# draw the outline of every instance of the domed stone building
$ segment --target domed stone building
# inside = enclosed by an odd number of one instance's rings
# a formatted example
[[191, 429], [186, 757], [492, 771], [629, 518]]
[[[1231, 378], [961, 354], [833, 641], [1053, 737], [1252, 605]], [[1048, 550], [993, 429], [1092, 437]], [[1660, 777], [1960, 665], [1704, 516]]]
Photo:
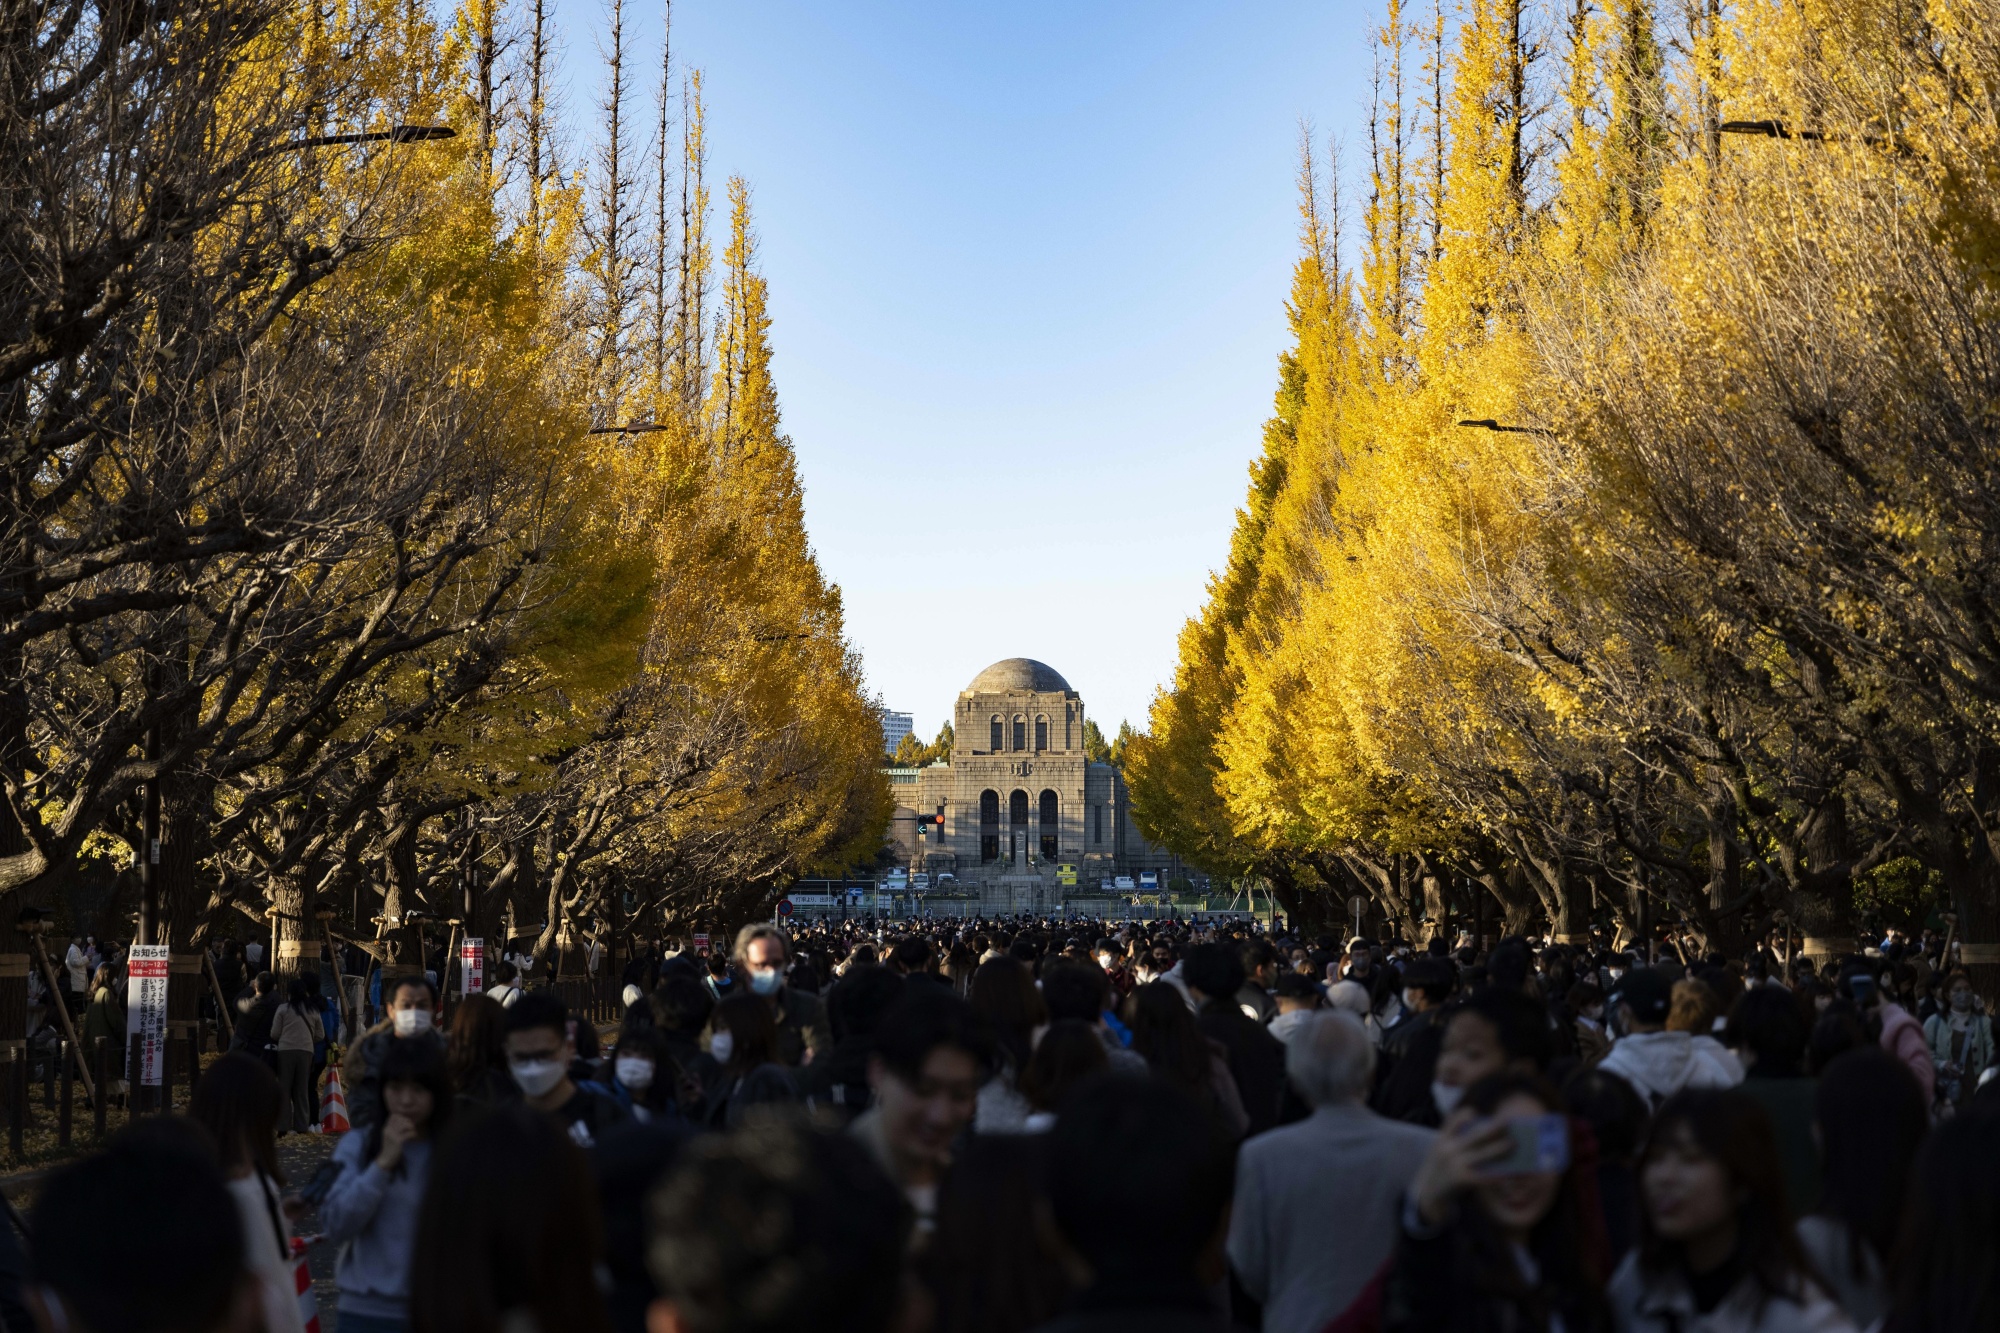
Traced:
[[[1052, 907], [1066, 896], [1097, 891], [1104, 879], [1172, 869], [1174, 859], [1145, 840], [1131, 820], [1126, 786], [1117, 768], [1089, 760], [1084, 748], [1085, 705], [1075, 689], [1052, 667], [1029, 658], [1009, 658], [985, 668], [959, 693], [952, 719], [955, 742], [950, 761], [919, 769], [890, 769], [897, 807], [891, 831], [897, 859], [914, 870], [951, 876], [962, 892], [977, 891], [983, 911], [1029, 911]], [[1064, 867], [1074, 867], [1076, 886], [1066, 885]]]

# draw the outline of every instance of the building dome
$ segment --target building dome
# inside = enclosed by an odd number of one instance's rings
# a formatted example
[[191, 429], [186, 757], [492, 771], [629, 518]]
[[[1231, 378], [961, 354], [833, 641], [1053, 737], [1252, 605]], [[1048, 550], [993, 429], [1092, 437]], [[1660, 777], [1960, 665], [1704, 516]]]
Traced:
[[966, 688], [966, 694], [1018, 691], [1047, 692], [1074, 692], [1062, 676], [1046, 664], [1027, 658], [1011, 658], [994, 663], [976, 675]]

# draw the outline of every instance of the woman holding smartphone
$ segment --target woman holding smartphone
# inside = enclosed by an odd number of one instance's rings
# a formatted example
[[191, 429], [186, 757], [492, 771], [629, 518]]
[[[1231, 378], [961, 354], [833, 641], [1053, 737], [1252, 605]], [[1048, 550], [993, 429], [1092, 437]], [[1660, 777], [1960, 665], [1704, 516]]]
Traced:
[[1471, 1084], [1439, 1133], [1404, 1200], [1401, 1228], [1384, 1295], [1381, 1328], [1390, 1333], [1602, 1333], [1611, 1322], [1602, 1287], [1604, 1244], [1601, 1224], [1583, 1202], [1592, 1196], [1580, 1175], [1591, 1165], [1571, 1163], [1569, 1126], [1561, 1094], [1537, 1075], [1502, 1071]]
[[1612, 1280], [1610, 1295], [1618, 1333], [1852, 1333], [1854, 1325], [1821, 1288], [1798, 1241], [1786, 1201], [1780, 1157], [1768, 1117], [1761, 1106], [1736, 1089], [1685, 1090], [1666, 1101], [1656, 1116], [1640, 1162], [1641, 1238]]

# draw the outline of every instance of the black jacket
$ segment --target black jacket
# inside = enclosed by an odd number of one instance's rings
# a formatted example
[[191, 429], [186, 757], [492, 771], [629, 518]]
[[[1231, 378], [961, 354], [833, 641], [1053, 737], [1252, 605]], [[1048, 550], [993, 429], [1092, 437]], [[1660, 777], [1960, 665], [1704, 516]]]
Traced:
[[1443, 1025], [1435, 1019], [1436, 1010], [1417, 1016], [1429, 1020], [1413, 1033], [1403, 1055], [1396, 1060], [1387, 1078], [1378, 1089], [1372, 1101], [1372, 1109], [1385, 1117], [1435, 1128], [1441, 1120], [1432, 1097], [1431, 1088], [1442, 1043]]
[[872, 1104], [873, 1094], [867, 1076], [868, 1060], [873, 1048], [872, 1035], [855, 1033], [836, 1042], [830, 1051], [796, 1073], [801, 1098], [814, 1114], [829, 1114], [845, 1124]]
[[1401, 1227], [1386, 1279], [1380, 1333], [1539, 1333], [1547, 1328], [1550, 1312], [1560, 1315], [1564, 1333], [1607, 1333], [1610, 1320], [1601, 1293], [1584, 1292], [1549, 1277], [1556, 1256], [1534, 1252], [1542, 1276], [1532, 1288], [1518, 1273], [1507, 1275], [1513, 1290], [1505, 1295], [1482, 1283], [1480, 1273], [1494, 1264], [1493, 1254], [1483, 1252], [1468, 1221], [1461, 1217], [1432, 1235], [1418, 1236]]
[[1205, 1003], [1197, 1018], [1203, 1034], [1223, 1045], [1228, 1055], [1228, 1064], [1249, 1120], [1248, 1134], [1253, 1136], [1281, 1124], [1286, 1081], [1284, 1044], [1259, 1023], [1244, 1015], [1233, 999]]
[[1277, 1012], [1276, 1000], [1254, 981], [1246, 981], [1237, 993], [1236, 998], [1239, 1007], [1254, 1010], [1256, 1021], [1268, 1025]]
[[1209, 1293], [1191, 1279], [1136, 1283], [1104, 1283], [1082, 1292], [1058, 1317], [1040, 1326], [1034, 1333], [1231, 1333], [1231, 1323]]

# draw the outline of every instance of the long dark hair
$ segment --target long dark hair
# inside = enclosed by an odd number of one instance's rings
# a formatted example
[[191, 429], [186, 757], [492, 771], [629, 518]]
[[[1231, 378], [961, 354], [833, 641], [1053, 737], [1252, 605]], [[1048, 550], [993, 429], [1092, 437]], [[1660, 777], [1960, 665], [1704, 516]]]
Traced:
[[954, 1158], [938, 1197], [937, 1230], [922, 1259], [923, 1269], [937, 1305], [935, 1333], [1023, 1333], [1053, 1318], [1072, 1292], [1069, 1276], [1048, 1244], [1040, 1213], [1046, 1206], [1046, 1135], [974, 1135]]
[[[1602, 1292], [1607, 1266], [1606, 1243], [1595, 1208], [1594, 1153], [1574, 1152], [1551, 1206], [1529, 1234], [1528, 1248], [1540, 1269], [1540, 1283], [1530, 1288], [1506, 1240], [1478, 1206], [1461, 1206], [1452, 1225], [1456, 1250], [1454, 1267], [1470, 1274], [1475, 1287], [1488, 1295], [1512, 1300], [1529, 1316], [1531, 1328], [1547, 1328], [1551, 1311], [1559, 1311], [1570, 1333], [1608, 1327], [1611, 1318]], [[1481, 1116], [1491, 1116], [1507, 1099], [1521, 1095], [1538, 1103], [1547, 1112], [1567, 1116], [1567, 1106], [1560, 1092], [1541, 1075], [1502, 1071], [1475, 1082], [1465, 1092], [1462, 1104]]]
[[1034, 1030], [1047, 1021], [1047, 1008], [1026, 964], [1012, 957], [1000, 957], [980, 965], [973, 976], [967, 997], [972, 1007], [992, 1028], [1001, 1050], [1017, 1078], [1029, 1065]]
[[[1797, 1239], [1785, 1191], [1780, 1155], [1769, 1117], [1761, 1105], [1737, 1089], [1687, 1089], [1670, 1097], [1656, 1113], [1641, 1159], [1642, 1193], [1645, 1163], [1678, 1135], [1685, 1134], [1698, 1150], [1717, 1161], [1728, 1178], [1731, 1193], [1737, 1200], [1738, 1252], [1764, 1299], [1774, 1296], [1797, 1300], [1811, 1269]], [[1660, 1236], [1653, 1227], [1650, 1210], [1641, 1204], [1640, 1267], [1652, 1276], [1686, 1268], [1682, 1245]]]
[[1994, 1238], [2000, 1234], [2000, 1116], [1988, 1111], [1958, 1116], [1943, 1123], [1924, 1145], [1914, 1165], [1907, 1215], [1892, 1265], [1896, 1297], [1887, 1324], [1888, 1333], [1988, 1333], [2000, 1324], [2000, 1282], [1995, 1279]]
[[714, 1012], [713, 1021], [716, 1028], [729, 1031], [732, 1039], [730, 1056], [724, 1070], [733, 1075], [740, 1075], [777, 1060], [777, 1030], [770, 1004], [760, 996], [739, 994], [723, 999]]
[[1206, 1100], [1213, 1094], [1213, 1052], [1180, 991], [1167, 982], [1152, 982], [1136, 987], [1126, 999], [1124, 1020], [1132, 1032], [1132, 1048], [1140, 1053], [1154, 1073], [1197, 1094]]
[[263, 1062], [238, 1051], [223, 1055], [202, 1073], [187, 1114], [209, 1132], [216, 1145], [220, 1164], [228, 1176], [248, 1165], [282, 1186], [284, 1180], [276, 1155], [276, 1131], [286, 1107], [286, 1096], [274, 1073]]
[[1823, 1186], [1818, 1212], [1841, 1220], [1849, 1234], [1849, 1270], [1858, 1274], [1866, 1268], [1860, 1245], [1865, 1241], [1882, 1263], [1895, 1254], [1911, 1169], [1930, 1124], [1922, 1087], [1904, 1063], [1878, 1047], [1861, 1047], [1831, 1061], [1815, 1090], [1815, 1116], [1820, 1132]]
[[526, 1311], [536, 1328], [574, 1333], [610, 1333], [610, 1323], [596, 1277], [603, 1224], [586, 1158], [556, 1120], [516, 1103], [479, 1111], [438, 1149], [419, 1216], [411, 1266], [410, 1327], [413, 1333], [500, 1333], [507, 1312]]
[[487, 1071], [505, 1068], [505, 1007], [486, 994], [477, 993], [464, 997], [457, 1006], [451, 1023], [446, 1064], [447, 1074], [459, 1092], [476, 1093]]
[[[455, 1103], [454, 1090], [443, 1055], [432, 1041], [392, 1038], [381, 1058], [379, 1084], [384, 1091], [394, 1082], [417, 1083], [432, 1094], [432, 1111], [421, 1132], [433, 1143], [440, 1141], [449, 1126]], [[382, 1114], [369, 1128], [364, 1162], [373, 1162], [380, 1155], [384, 1127], [388, 1114], [385, 1104]], [[393, 1175], [404, 1175], [404, 1161], [399, 1160]]]
[[1036, 1048], [1020, 1081], [1020, 1089], [1037, 1111], [1055, 1112], [1070, 1089], [1085, 1078], [1108, 1069], [1109, 1060], [1103, 1043], [1094, 1026], [1077, 1019], [1065, 1019], [1052, 1024]]

